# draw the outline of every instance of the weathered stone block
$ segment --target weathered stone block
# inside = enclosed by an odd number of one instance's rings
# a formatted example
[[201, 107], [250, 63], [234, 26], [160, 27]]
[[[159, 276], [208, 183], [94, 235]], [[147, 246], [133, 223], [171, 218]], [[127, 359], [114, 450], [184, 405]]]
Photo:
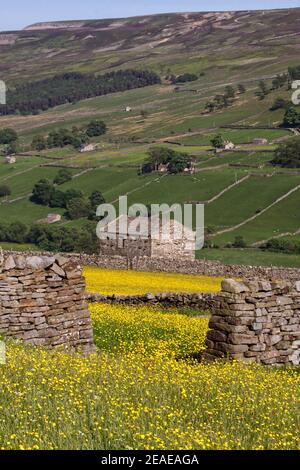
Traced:
[[250, 291], [249, 290], [249, 288], [244, 284], [233, 279], [224, 279], [226, 280], [222, 281], [222, 290], [226, 292], [238, 294], [241, 293]]
[[218, 343], [214, 346], [219, 350], [223, 352], [228, 354], [235, 353], [243, 353], [247, 351], [248, 350], [248, 346], [246, 345], [241, 345], [226, 343]]
[[282, 339], [282, 335], [278, 334], [280, 335], [267, 335], [265, 341], [268, 347], [269, 346], [273, 346], [280, 342]]
[[212, 330], [207, 333], [207, 339], [211, 340], [212, 341], [221, 342], [225, 342], [227, 339], [227, 334], [225, 333], [223, 333], [217, 330]]
[[248, 345], [257, 344], [258, 342], [258, 337], [254, 335], [252, 336], [250, 335], [250, 331], [249, 334], [243, 334], [233, 333], [229, 334], [228, 339], [229, 342], [233, 344], [240, 345]]

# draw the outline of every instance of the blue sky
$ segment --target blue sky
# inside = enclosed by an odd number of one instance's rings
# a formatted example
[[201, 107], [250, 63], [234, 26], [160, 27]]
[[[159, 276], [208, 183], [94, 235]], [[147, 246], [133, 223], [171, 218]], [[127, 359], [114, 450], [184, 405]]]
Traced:
[[300, 0], [197, 0], [150, 0], [146, 1], [140, 0], [0, 0], [0, 30], [4, 31], [22, 28], [35, 22], [55, 20], [78, 19], [93, 19], [131, 16], [163, 12], [190, 11], [225, 10], [262, 9], [277, 8], [300, 7]]

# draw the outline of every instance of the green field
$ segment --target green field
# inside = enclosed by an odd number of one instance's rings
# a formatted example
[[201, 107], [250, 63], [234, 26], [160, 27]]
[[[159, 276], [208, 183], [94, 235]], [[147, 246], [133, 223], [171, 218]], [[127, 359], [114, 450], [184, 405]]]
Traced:
[[257, 249], [235, 249], [231, 248], [229, 249], [223, 248], [225, 249], [204, 249], [196, 253], [198, 259], [213, 261], [220, 261], [226, 264], [233, 265], [269, 266], [268, 267], [276, 266], [300, 268], [300, 256], [295, 254], [296, 255], [289, 254], [268, 252]]
[[[260, 129], [250, 129], [236, 130], [218, 129], [224, 139], [229, 140], [236, 144], [243, 144], [252, 143], [254, 138], [266, 138], [271, 142], [277, 139], [291, 135], [288, 131], [280, 129], [276, 130]], [[202, 134], [194, 135], [189, 137], [185, 137], [179, 140], [182, 144], [189, 145], [210, 145], [211, 141], [215, 134], [214, 132], [210, 134]]]

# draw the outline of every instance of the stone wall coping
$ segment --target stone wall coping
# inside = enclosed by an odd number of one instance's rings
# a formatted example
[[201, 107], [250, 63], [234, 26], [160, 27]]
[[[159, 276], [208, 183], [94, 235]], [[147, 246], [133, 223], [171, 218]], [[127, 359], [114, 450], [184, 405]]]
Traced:
[[[174, 258], [151, 258], [145, 257], [134, 260], [131, 264], [130, 269], [137, 271], [162, 272], [170, 272], [194, 275], [202, 275], [235, 278], [242, 278], [245, 280], [260, 279], [264, 280], [268, 279], [300, 281], [300, 268], [268, 267], [245, 265], [231, 265], [223, 264], [219, 261], [197, 260], [190, 260]], [[111, 257], [96, 254], [92, 255], [81, 253], [61, 253], [60, 256], [66, 258], [83, 265], [120, 270], [128, 269], [128, 260], [124, 257], [117, 256]], [[57, 256], [50, 252], [27, 252], [25, 256], [43, 256], [50, 257]], [[20, 256], [25, 254], [12, 250], [4, 251], [5, 256], [13, 255]]]

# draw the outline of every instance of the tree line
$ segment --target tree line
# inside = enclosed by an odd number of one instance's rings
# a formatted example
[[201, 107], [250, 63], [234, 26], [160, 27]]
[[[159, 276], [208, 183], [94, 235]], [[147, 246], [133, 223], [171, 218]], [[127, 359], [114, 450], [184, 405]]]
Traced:
[[300, 241], [289, 240], [281, 239], [271, 239], [261, 246], [261, 250], [279, 253], [296, 254], [300, 255]]
[[161, 79], [156, 73], [145, 70], [119, 70], [102, 75], [86, 74], [76, 72], [72, 72], [61, 74], [42, 80], [25, 83], [7, 91], [7, 105], [0, 105], [0, 115], [19, 114], [26, 115], [35, 114], [63, 104], [71, 103], [75, 103], [81, 100], [94, 97], [127, 90], [144, 87], [161, 83]]
[[287, 142], [280, 144], [278, 148], [275, 151], [273, 161], [272, 159], [271, 164], [289, 168], [300, 168], [300, 137], [295, 137]]
[[25, 243], [29, 243], [35, 245], [39, 250], [58, 252], [83, 252], [89, 254], [97, 253], [99, 250], [99, 241], [96, 234], [96, 226], [94, 222], [87, 222], [79, 228], [71, 227], [37, 225], [39, 224], [27, 225], [18, 221], [8, 224], [0, 222], [0, 242], [16, 243], [20, 244]]

